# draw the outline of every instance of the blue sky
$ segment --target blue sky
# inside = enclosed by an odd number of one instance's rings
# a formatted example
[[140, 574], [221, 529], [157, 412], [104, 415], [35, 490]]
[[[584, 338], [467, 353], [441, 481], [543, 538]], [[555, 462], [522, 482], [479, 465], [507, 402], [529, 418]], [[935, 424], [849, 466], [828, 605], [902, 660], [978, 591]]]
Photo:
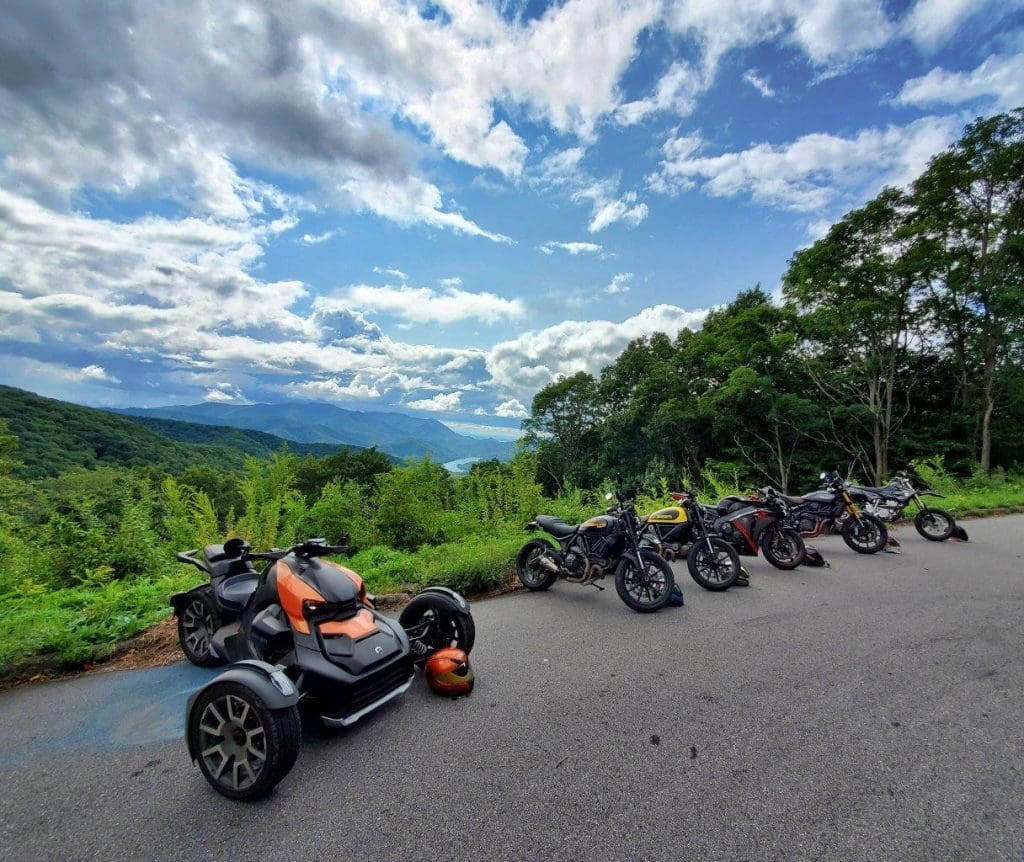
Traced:
[[0, 382], [99, 407], [315, 399], [359, 409], [400, 409], [445, 421], [461, 431], [513, 435], [539, 387], [582, 369], [596, 373], [637, 336], [699, 326], [707, 310], [757, 283], [775, 291], [791, 254], [886, 184], [906, 184], [974, 118], [1024, 104], [1024, 2], [949, 0], [886, 3], [875, 0], [575, 0], [563, 3], [505, 2], [179, 2], [69, 3], [58, 1], [8, 3], [0, 44]]

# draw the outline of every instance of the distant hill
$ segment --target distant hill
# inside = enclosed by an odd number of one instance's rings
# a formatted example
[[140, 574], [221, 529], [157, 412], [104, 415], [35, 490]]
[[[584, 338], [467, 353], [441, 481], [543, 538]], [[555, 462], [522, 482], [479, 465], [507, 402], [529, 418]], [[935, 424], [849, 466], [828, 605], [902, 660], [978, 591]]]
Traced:
[[75, 467], [94, 468], [100, 466], [149, 466], [172, 473], [179, 473], [191, 466], [205, 464], [227, 470], [241, 468], [246, 454], [263, 458], [286, 445], [297, 455], [309, 453], [319, 456], [337, 452], [343, 446], [299, 443], [256, 431], [125, 416], [43, 397], [12, 387], [0, 386], [0, 416], [18, 438], [17, 459], [23, 464], [18, 473], [30, 479], [51, 476]]
[[430, 456], [441, 463], [464, 458], [507, 459], [513, 454], [513, 444], [497, 440], [472, 438], [455, 432], [437, 420], [417, 417], [395, 412], [354, 411], [319, 402], [290, 402], [277, 404], [236, 405], [215, 403], [151, 408], [131, 408], [117, 411], [126, 415], [151, 418], [156, 417], [188, 422], [258, 430], [298, 442], [355, 446], [365, 448], [376, 446], [378, 450], [400, 458]]

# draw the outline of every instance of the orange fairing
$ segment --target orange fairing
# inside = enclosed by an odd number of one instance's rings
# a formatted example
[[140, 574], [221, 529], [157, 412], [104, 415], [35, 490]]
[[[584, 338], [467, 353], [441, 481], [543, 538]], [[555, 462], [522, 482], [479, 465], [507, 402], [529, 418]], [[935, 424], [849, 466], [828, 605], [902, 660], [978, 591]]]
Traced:
[[323, 623], [318, 627], [324, 635], [347, 635], [354, 640], [358, 640], [378, 630], [372, 615], [367, 609], [360, 609], [355, 616], [339, 621], [330, 621]]
[[303, 634], [309, 634], [310, 630], [303, 613], [303, 601], [310, 600], [320, 602], [324, 601], [324, 597], [312, 587], [300, 578], [285, 564], [279, 561], [277, 565], [277, 584], [279, 600], [294, 630]]

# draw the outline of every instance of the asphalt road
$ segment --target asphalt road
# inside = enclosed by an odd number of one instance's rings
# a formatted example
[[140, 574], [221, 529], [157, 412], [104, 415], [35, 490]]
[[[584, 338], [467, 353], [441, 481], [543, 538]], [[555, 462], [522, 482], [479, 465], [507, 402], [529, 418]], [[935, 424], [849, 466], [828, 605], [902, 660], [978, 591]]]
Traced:
[[0, 694], [0, 856], [4, 859], [89, 859], [602, 860], [1024, 860], [1024, 516], [967, 522], [970, 544], [929, 544], [910, 529], [899, 530], [904, 554], [860, 558], [834, 538], [818, 542], [833, 568], [778, 572], [759, 559], [749, 563], [753, 586], [718, 595], [702, 591], [676, 566], [688, 604], [647, 617], [628, 611], [613, 591], [560, 583], [545, 595], [520, 593], [475, 604], [477, 691], [452, 702], [433, 696], [419, 680], [404, 697], [347, 731], [305, 738], [297, 766], [267, 801], [255, 804], [232, 803], [213, 793], [187, 758], [180, 735], [186, 693], [211, 674], [186, 666], [89, 676]]

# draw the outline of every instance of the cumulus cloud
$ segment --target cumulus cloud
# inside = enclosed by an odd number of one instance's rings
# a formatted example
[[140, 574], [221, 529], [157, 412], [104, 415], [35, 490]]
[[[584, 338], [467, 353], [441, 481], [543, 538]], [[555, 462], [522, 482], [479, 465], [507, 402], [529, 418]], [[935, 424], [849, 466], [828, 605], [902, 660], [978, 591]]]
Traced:
[[934, 68], [924, 76], [908, 80], [903, 86], [895, 101], [900, 104], [922, 106], [945, 104], [950, 105], [960, 104], [979, 98], [989, 99], [997, 110], [1006, 111], [1024, 104], [1024, 52], [1012, 55], [992, 55], [971, 71], [965, 72], [951, 72], [939, 67]]
[[684, 328], [698, 329], [707, 314], [706, 310], [689, 311], [672, 305], [657, 305], [645, 309], [621, 322], [603, 321], [566, 321], [543, 330], [527, 332], [515, 338], [495, 345], [487, 354], [486, 364], [494, 383], [513, 393], [522, 400], [528, 400], [536, 390], [553, 382], [560, 376], [568, 376], [583, 370], [595, 374], [614, 361], [631, 340], [657, 332], [665, 332], [674, 335]]
[[675, 61], [659, 80], [652, 95], [647, 97], [620, 105], [615, 111], [614, 119], [622, 125], [633, 125], [642, 121], [652, 114], [660, 112], [670, 112], [679, 116], [688, 116], [695, 109], [697, 98], [709, 86], [709, 78], [705, 73], [684, 61]]
[[428, 287], [351, 285], [340, 292], [337, 298], [362, 310], [384, 313], [409, 323], [424, 324], [433, 322], [446, 323], [474, 319], [489, 323], [495, 323], [503, 319], [516, 319], [525, 316], [525, 304], [519, 299], [508, 300], [488, 292], [474, 293], [454, 287], [447, 287], [440, 291]]
[[500, 417], [517, 419], [526, 418], [529, 414], [525, 407], [519, 400], [513, 398], [499, 404], [494, 411], [494, 415]]
[[634, 277], [632, 272], [618, 273], [614, 276], [609, 284], [605, 289], [605, 293], [614, 295], [628, 292], [630, 289], [630, 283]]
[[549, 241], [538, 246], [538, 249], [547, 255], [551, 255], [557, 250], [562, 250], [573, 256], [586, 253], [597, 253], [602, 251], [603, 246], [599, 244], [590, 242], [567, 242]]
[[396, 268], [386, 268], [375, 266], [374, 265], [373, 270], [374, 273], [388, 276], [396, 278], [404, 282], [408, 280], [408, 275], [404, 272]]
[[453, 412], [459, 409], [462, 395], [459, 391], [450, 393], [440, 393], [432, 398], [416, 400], [407, 402], [405, 406], [412, 409], [435, 412]]
[[864, 130], [850, 138], [829, 134], [809, 134], [785, 145], [758, 144], [746, 150], [713, 156], [699, 155], [703, 142], [696, 136], [671, 137], [664, 146], [660, 170], [649, 178], [651, 189], [671, 193], [699, 185], [705, 193], [714, 197], [748, 196], [759, 204], [806, 213], [820, 210], [842, 194], [855, 198], [874, 193], [885, 184], [906, 185], [924, 169], [929, 158], [952, 142], [960, 125], [957, 117], [928, 117], [906, 125]]
[[304, 233], [299, 241], [302, 245], [311, 246], [318, 245], [331, 239], [338, 233], [334, 230], [332, 230], [316, 234]]

